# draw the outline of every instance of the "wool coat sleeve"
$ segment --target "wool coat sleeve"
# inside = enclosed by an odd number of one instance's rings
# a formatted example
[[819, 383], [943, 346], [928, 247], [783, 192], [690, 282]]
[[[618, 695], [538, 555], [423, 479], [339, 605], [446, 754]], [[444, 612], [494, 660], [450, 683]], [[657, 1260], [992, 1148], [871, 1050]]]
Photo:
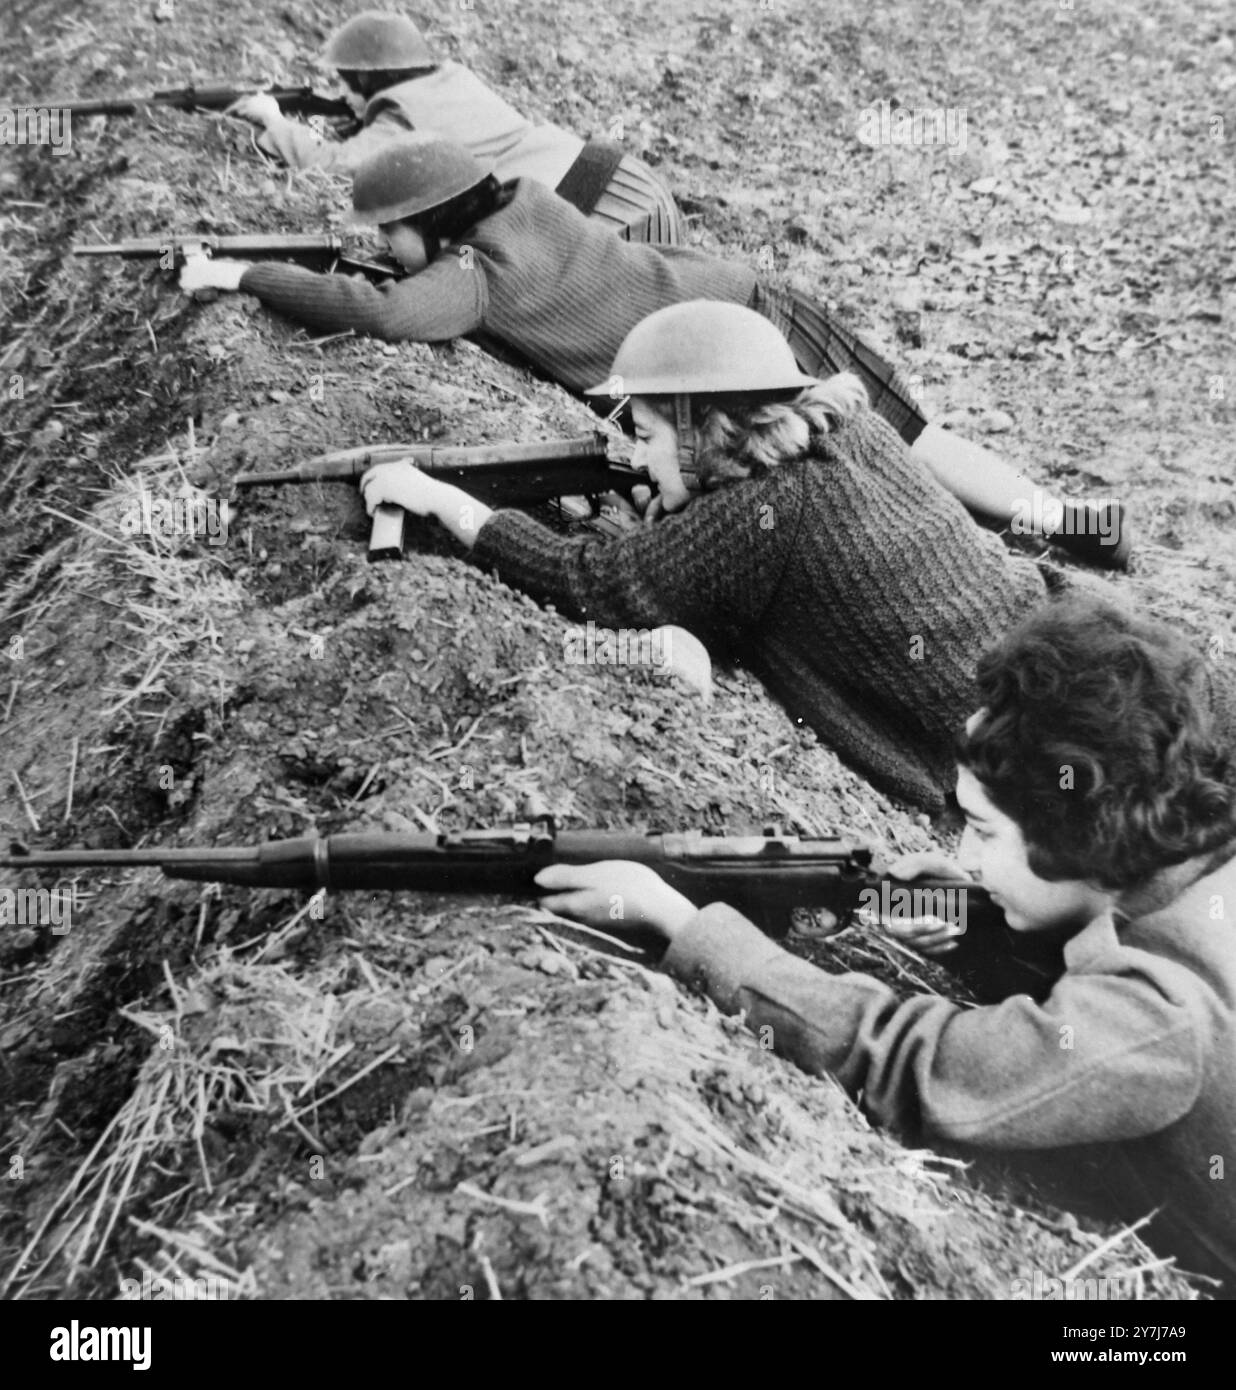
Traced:
[[520, 511], [497, 510], [481, 529], [471, 557], [479, 564], [495, 570], [502, 580], [571, 615], [611, 626], [681, 624], [705, 640], [730, 637], [758, 620], [772, 601], [795, 544], [803, 507], [804, 478], [801, 468], [791, 465], [760, 478], [736, 482], [693, 500], [684, 510], [616, 538], [558, 535]]
[[1205, 1006], [1194, 974], [1150, 953], [1121, 947], [1111, 918], [1098, 919], [1065, 949], [1071, 967], [1042, 1005], [1021, 994], [989, 1007], [969, 1009], [938, 996], [916, 996], [900, 1002], [888, 987], [863, 974], [831, 975], [778, 947], [732, 908], [716, 903], [703, 909], [672, 943], [663, 963], [671, 972], [703, 990], [726, 1012], [745, 1011], [750, 1027], [771, 1027], [774, 1047], [813, 1073], [832, 1073], [877, 1122], [988, 1148], [1031, 1149], [1123, 1140], [1158, 1132], [1189, 1112], [1203, 1083]]
[[260, 146], [280, 159], [291, 169], [313, 168], [340, 174], [351, 174], [361, 162], [395, 139], [410, 132], [414, 128], [397, 107], [384, 108], [379, 116], [350, 138], [338, 141], [326, 141], [307, 125], [293, 121], [278, 125], [260, 135], [258, 142]]
[[388, 341], [446, 341], [482, 328], [488, 301], [487, 277], [478, 257], [467, 263], [457, 254], [446, 253], [416, 275], [375, 285], [360, 277], [340, 274], [319, 274], [299, 267], [264, 263], [252, 266], [242, 277], [239, 288], [288, 317], [321, 331], [340, 332], [348, 330]]

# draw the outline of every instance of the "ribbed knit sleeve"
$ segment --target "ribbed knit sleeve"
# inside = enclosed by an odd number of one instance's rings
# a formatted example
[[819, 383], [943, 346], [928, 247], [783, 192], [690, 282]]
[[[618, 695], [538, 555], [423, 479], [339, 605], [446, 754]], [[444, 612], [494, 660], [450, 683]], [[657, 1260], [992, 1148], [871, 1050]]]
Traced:
[[791, 465], [759, 479], [732, 484], [698, 498], [682, 512], [616, 538], [559, 535], [519, 511], [497, 510], [481, 529], [471, 556], [477, 564], [495, 569], [500, 578], [571, 615], [609, 626], [680, 624], [710, 643], [734, 644], [742, 634], [757, 629], [793, 552], [802, 506], [803, 470]]
[[488, 299], [484, 268], [473, 260], [468, 266], [458, 255], [446, 254], [416, 275], [375, 285], [359, 277], [340, 274], [319, 274], [292, 266], [258, 263], [243, 275], [239, 288], [288, 317], [324, 332], [352, 331], [388, 341], [446, 341], [481, 328]]
[[694, 249], [622, 242], [609, 225], [590, 219], [533, 178], [515, 180], [509, 202], [462, 237], [485, 269], [490, 294], [485, 329], [517, 350], [549, 377], [578, 392], [607, 380], [615, 354], [629, 331], [650, 314], [672, 304], [703, 298], [748, 305], [755, 296], [755, 273], [741, 262], [724, 261]]

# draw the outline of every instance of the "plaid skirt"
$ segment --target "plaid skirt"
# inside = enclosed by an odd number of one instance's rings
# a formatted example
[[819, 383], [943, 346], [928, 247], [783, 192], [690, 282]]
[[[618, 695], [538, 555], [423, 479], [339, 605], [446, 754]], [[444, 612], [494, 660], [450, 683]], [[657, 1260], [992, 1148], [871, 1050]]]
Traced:
[[614, 175], [601, 195], [591, 216], [614, 227], [619, 237], [632, 242], [676, 246], [682, 244], [683, 230], [681, 215], [670, 192], [648, 165], [630, 155], [624, 155]]
[[789, 344], [802, 371], [820, 379], [845, 371], [855, 373], [864, 383], [874, 411], [885, 419], [909, 446], [913, 444], [927, 423], [908, 377], [882, 357], [865, 337], [838, 324], [817, 302], [795, 290], [783, 291], [759, 285], [751, 306], [777, 326]]

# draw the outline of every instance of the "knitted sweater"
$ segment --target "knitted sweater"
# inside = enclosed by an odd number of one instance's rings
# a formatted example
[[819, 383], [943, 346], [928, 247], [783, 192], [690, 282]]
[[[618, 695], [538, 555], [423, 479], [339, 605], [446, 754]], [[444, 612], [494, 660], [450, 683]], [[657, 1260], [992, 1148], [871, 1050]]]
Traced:
[[379, 285], [344, 275], [324, 275], [287, 265], [257, 264], [244, 273], [240, 287], [282, 313], [323, 332], [353, 331], [388, 340], [444, 341], [482, 329], [515, 350], [546, 375], [577, 391], [602, 383], [626, 334], [647, 315], [668, 305], [699, 298], [750, 304], [756, 288], [751, 270], [688, 248], [623, 242], [604, 224], [590, 219], [535, 180], [520, 179], [509, 185], [509, 201], [474, 226], [457, 246], [416, 275]]
[[616, 539], [557, 535], [519, 511], [499, 510], [482, 526], [472, 555], [508, 583], [583, 619], [612, 627], [682, 624], [718, 652], [747, 663], [792, 715], [810, 724], [830, 746], [884, 791], [929, 808], [940, 808], [954, 781], [953, 740], [977, 703], [973, 683], [978, 656], [1046, 595], [1043, 580], [1034, 566], [1018, 562], [924, 471], [885, 422], [865, 408], [819, 440], [810, 456], [695, 498], [683, 511]]
[[414, 129], [434, 133], [464, 148], [490, 167], [500, 182], [527, 176], [555, 188], [583, 148], [583, 140], [558, 126], [529, 121], [467, 68], [447, 60], [435, 70], [380, 91], [365, 106], [362, 132], [343, 142], [325, 142], [307, 125], [289, 124], [267, 143], [293, 168], [314, 167], [347, 174], [386, 143]]
[[1226, 1297], [1236, 1297], [1236, 1185], [1216, 1169], [1216, 1156], [1229, 1165], [1236, 1154], [1236, 1095], [1231, 1064], [1236, 1050], [1236, 957], [1231, 916], [1216, 916], [1213, 904], [1236, 901], [1236, 861], [1231, 847], [1166, 871], [1142, 904], [1124, 901], [1118, 914], [1103, 914], [1064, 945], [1065, 972], [1042, 1004], [1021, 993], [991, 1007], [968, 1009], [936, 995], [901, 1000], [884, 984], [863, 974], [830, 975], [788, 953], [725, 904], [708, 905], [673, 941], [664, 962], [669, 970], [704, 989], [726, 1013], [745, 1010], [749, 1027], [769, 1030], [779, 1049], [813, 1073], [829, 1072], [856, 1094], [874, 1120], [980, 1148], [1023, 1150], [1095, 1145], [1109, 1190], [1130, 1222], [1162, 1206], [1151, 1242], [1181, 1257], [1184, 1267], [1228, 1279]]

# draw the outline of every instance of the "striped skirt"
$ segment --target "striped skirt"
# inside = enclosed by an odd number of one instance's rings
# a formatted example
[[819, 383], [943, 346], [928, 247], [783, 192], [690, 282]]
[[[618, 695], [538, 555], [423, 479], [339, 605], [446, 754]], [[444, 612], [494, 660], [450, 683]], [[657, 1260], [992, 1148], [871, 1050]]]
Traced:
[[682, 243], [683, 229], [681, 215], [670, 192], [648, 165], [632, 156], [624, 155], [614, 175], [601, 195], [591, 217], [613, 227], [619, 236], [628, 241], [676, 246]]
[[864, 382], [873, 409], [897, 431], [907, 445], [913, 444], [928, 422], [915, 398], [913, 387], [903, 372], [888, 362], [863, 336], [838, 324], [817, 302], [795, 290], [783, 291], [759, 285], [751, 306], [775, 324], [787, 340], [802, 371], [820, 379], [845, 371], [854, 373]]

